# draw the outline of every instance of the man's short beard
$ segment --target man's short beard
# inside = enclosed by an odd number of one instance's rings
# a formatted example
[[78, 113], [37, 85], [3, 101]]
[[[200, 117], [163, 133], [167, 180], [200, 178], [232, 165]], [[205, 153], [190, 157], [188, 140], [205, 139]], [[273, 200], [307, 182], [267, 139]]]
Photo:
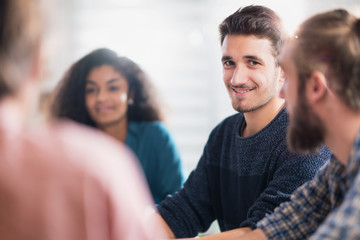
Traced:
[[309, 153], [318, 151], [324, 142], [324, 138], [325, 130], [323, 125], [320, 119], [303, 99], [305, 99], [305, 96], [300, 96], [304, 94], [299, 94], [299, 98], [300, 100], [294, 109], [294, 113], [290, 120], [287, 133], [287, 140], [290, 150], [295, 152], [304, 153]]
[[273, 97], [272, 97], [268, 99], [263, 103], [258, 105], [257, 105], [249, 107], [248, 107], [234, 106], [233, 104], [233, 107], [237, 112], [244, 113], [252, 112], [257, 110], [261, 108], [267, 104], [271, 101]]
[[233, 108], [237, 111], [241, 113], [245, 113], [252, 112], [257, 110], [267, 104], [265, 103], [266, 104], [258, 105], [253, 107], [243, 108], [241, 107]]

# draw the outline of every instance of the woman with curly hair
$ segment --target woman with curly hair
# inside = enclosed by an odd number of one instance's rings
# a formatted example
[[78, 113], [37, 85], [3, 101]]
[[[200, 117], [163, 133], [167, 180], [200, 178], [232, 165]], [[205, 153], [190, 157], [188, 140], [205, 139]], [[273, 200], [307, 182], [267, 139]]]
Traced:
[[177, 149], [168, 131], [162, 122], [162, 117], [159, 106], [156, 101], [154, 91], [148, 78], [141, 68], [129, 58], [119, 56], [113, 50], [102, 48], [91, 52], [73, 64], [64, 76], [54, 93], [51, 111], [55, 117], [66, 118], [101, 130], [128, 146], [137, 156], [143, 169], [155, 202], [160, 203], [168, 194], [172, 194], [179, 190], [183, 181], [183, 176], [181, 162]]

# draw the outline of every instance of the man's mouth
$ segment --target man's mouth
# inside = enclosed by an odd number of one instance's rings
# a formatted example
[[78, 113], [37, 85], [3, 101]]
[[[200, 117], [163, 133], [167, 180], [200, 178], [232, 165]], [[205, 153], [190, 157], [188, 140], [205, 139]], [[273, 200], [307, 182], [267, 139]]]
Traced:
[[242, 93], [246, 93], [251, 91], [253, 89], [238, 89], [232, 88], [234, 92], [242, 94]]
[[250, 92], [256, 88], [245, 88], [231, 87], [231, 88], [236, 95], [244, 95]]

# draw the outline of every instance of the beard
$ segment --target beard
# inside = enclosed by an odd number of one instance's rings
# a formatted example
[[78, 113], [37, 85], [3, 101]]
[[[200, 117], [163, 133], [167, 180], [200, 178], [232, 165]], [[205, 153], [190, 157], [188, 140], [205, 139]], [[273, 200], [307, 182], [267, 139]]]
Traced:
[[245, 106], [245, 107], [234, 104], [233, 103], [233, 108], [238, 112], [242, 113], [246, 113], [255, 111], [259, 109], [268, 103], [270, 100], [266, 102], [265, 103], [254, 106], [249, 106], [251, 107]]
[[260, 101], [254, 101], [250, 104], [241, 104], [241, 101], [243, 100], [235, 99], [231, 99], [233, 109], [237, 111], [237, 112], [244, 113], [252, 112], [257, 110], [268, 104], [275, 96], [275, 94], [272, 94], [278, 92], [275, 88], [268, 92], [271, 92], [269, 93], [265, 93], [264, 96], [259, 97]]
[[[324, 140], [325, 130], [320, 118], [318, 117], [305, 101], [298, 101], [298, 103], [295, 107], [293, 117], [290, 117], [290, 121], [287, 133], [287, 140], [290, 150], [294, 152], [305, 153], [313, 153], [318, 151], [323, 144]], [[299, 99], [304, 99], [306, 98], [299, 95]]]

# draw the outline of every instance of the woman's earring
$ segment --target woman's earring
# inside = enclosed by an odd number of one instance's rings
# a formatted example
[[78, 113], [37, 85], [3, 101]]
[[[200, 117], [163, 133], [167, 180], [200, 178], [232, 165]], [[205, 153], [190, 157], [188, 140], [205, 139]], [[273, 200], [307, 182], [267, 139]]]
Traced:
[[134, 104], [134, 103], [133, 99], [129, 98], [131, 99], [128, 99], [128, 105], [130, 105]]

